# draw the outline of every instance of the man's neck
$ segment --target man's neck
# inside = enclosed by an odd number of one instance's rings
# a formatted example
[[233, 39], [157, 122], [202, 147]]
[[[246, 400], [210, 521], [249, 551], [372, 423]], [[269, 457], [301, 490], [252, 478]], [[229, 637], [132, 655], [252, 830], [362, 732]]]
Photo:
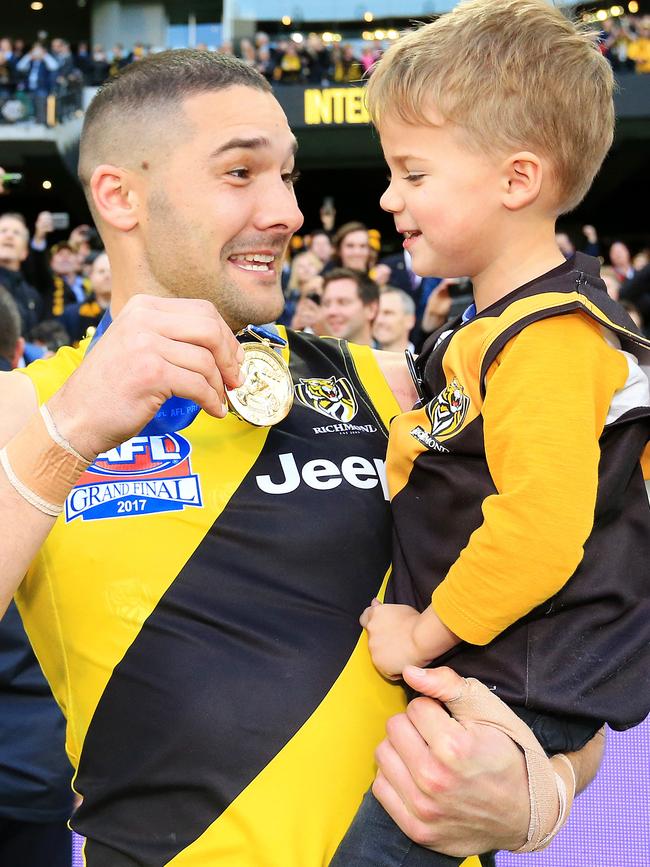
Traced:
[[4, 268], [7, 270], [14, 272], [18, 272], [20, 269], [20, 262], [13, 260], [0, 260], [0, 267]]
[[383, 351], [403, 353], [409, 348], [409, 343], [408, 339], [399, 338], [389, 343], [382, 343], [380, 347]]

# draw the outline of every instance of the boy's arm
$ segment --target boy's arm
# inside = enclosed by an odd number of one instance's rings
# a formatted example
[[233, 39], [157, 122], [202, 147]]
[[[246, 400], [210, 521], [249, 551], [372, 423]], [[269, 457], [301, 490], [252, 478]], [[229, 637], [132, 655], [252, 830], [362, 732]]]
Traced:
[[472, 644], [486, 644], [507, 627], [556, 593], [575, 571], [583, 556], [583, 547], [592, 529], [598, 482], [599, 441], [614, 393], [624, 385], [629, 371], [625, 357], [605, 343], [599, 328], [578, 313], [545, 319], [529, 326], [508, 344], [488, 373], [487, 392], [482, 410], [487, 461], [497, 491], [483, 502], [483, 521], [432, 596], [433, 609], [452, 632]]

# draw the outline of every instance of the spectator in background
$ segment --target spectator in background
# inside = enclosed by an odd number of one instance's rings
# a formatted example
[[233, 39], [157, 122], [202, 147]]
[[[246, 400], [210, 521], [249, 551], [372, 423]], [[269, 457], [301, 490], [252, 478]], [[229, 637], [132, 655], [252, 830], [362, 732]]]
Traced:
[[99, 86], [104, 83], [109, 76], [110, 65], [105, 51], [101, 44], [94, 44], [93, 49], [92, 58], [89, 64], [88, 76], [87, 83], [92, 86]]
[[283, 52], [274, 70], [274, 79], [279, 83], [295, 83], [301, 81], [303, 77], [302, 60], [298, 53], [296, 44], [292, 41], [287, 41]]
[[21, 335], [22, 325], [19, 309], [7, 288], [0, 284], [0, 370], [9, 371], [18, 367], [24, 351], [25, 341]]
[[[344, 268], [368, 273], [372, 263], [372, 253], [367, 226], [360, 222], [355, 221], [346, 223], [339, 228], [334, 237], [334, 255], [332, 259], [332, 267]], [[328, 270], [326, 266], [324, 273]]]
[[629, 311], [631, 310], [637, 314], [639, 326], [645, 335], [650, 337], [650, 265], [646, 265], [630, 278], [626, 280], [620, 285], [619, 294], [619, 300]]
[[87, 81], [90, 68], [91, 60], [88, 43], [84, 41], [82, 41], [77, 44], [77, 48], [75, 54], [75, 64], [81, 73], [84, 81]]
[[70, 341], [76, 344], [84, 338], [88, 329], [97, 327], [103, 315], [110, 305], [112, 284], [110, 263], [106, 252], [101, 252], [93, 256], [88, 277], [89, 295], [85, 300], [66, 305], [60, 320], [69, 336]]
[[15, 55], [14, 46], [11, 39], [7, 37], [2, 37], [0, 40], [0, 52], [3, 56], [10, 69], [13, 71], [20, 57]]
[[309, 241], [309, 250], [320, 260], [321, 266], [320, 270], [330, 262], [334, 252], [334, 248], [330, 236], [325, 230], [318, 229], [311, 233]]
[[28, 255], [29, 233], [23, 217], [16, 213], [6, 213], [0, 217], [0, 282], [9, 292], [18, 308], [21, 320], [21, 333], [24, 337], [42, 318], [43, 302], [38, 292], [25, 278], [20, 269]]
[[609, 260], [614, 270], [615, 275], [621, 284], [625, 281], [631, 279], [634, 275], [634, 269], [632, 265], [631, 256], [629, 249], [622, 241], [614, 241], [609, 248]]
[[291, 323], [298, 303], [305, 290], [305, 286], [310, 280], [318, 275], [322, 269], [322, 264], [316, 255], [309, 251], [305, 251], [296, 255], [293, 259], [285, 294], [285, 308], [278, 322], [287, 325]]
[[415, 304], [411, 296], [402, 290], [392, 286], [387, 286], [380, 294], [378, 311], [373, 326], [373, 336], [378, 348], [382, 350], [402, 353], [406, 350], [413, 352], [415, 348], [410, 340], [410, 334], [416, 323], [416, 311]]
[[336, 268], [325, 275], [321, 303], [325, 333], [337, 337], [359, 344], [375, 346], [372, 329], [379, 305], [379, 287], [366, 273], [346, 268]]
[[239, 55], [243, 61], [243, 62], [252, 67], [256, 67], [258, 62], [257, 54], [253, 43], [248, 38], [242, 38], [240, 42], [240, 50]]
[[[47, 246], [47, 238], [54, 230], [51, 212], [45, 211], [38, 214], [31, 246], [29, 266], [29, 273], [37, 288], [45, 300], [46, 316], [61, 317], [67, 304], [80, 303], [86, 299], [89, 293], [89, 289], [81, 273], [81, 263], [78, 249], [68, 241], [62, 241], [52, 246], [48, 255]], [[80, 233], [86, 227], [81, 226]]]
[[21, 58], [16, 65], [16, 71], [22, 78], [21, 87], [33, 97], [35, 116], [37, 123], [46, 123], [46, 105], [47, 97], [54, 91], [58, 72], [58, 62], [46, 50], [42, 43], [36, 41], [28, 54]]
[[0, 48], [0, 98], [5, 98], [9, 96], [13, 93], [15, 86], [14, 68], [6, 54]]
[[54, 319], [48, 319], [39, 323], [29, 332], [25, 352], [25, 362], [29, 363], [37, 358], [47, 358], [56, 353], [61, 347], [71, 345], [70, 337], [61, 323]]
[[57, 63], [58, 69], [57, 69], [55, 82], [57, 91], [61, 93], [66, 92], [69, 88], [74, 87], [79, 85], [81, 81], [81, 74], [76, 65], [71, 50], [69, 42], [60, 38], [54, 38], [51, 43], [51, 53]]
[[263, 47], [257, 50], [257, 60], [256, 69], [271, 83], [274, 79], [275, 62], [272, 57], [270, 49], [267, 47]]
[[335, 44], [332, 50], [333, 76], [333, 80], [338, 83], [349, 83], [360, 82], [362, 78], [364, 70], [360, 61], [355, 55], [353, 46], [347, 43], [341, 45]]
[[320, 86], [327, 86], [329, 77], [330, 57], [328, 50], [320, 37], [316, 33], [311, 33], [304, 44], [303, 55], [304, 74], [307, 82], [313, 85]]
[[637, 73], [646, 74], [650, 73], [650, 16], [644, 16], [639, 22], [637, 26], [637, 38], [630, 43], [628, 49], [628, 57], [635, 62], [635, 68]]
[[114, 77], [123, 68], [131, 62], [130, 56], [125, 53], [124, 46], [120, 43], [116, 43], [113, 47], [111, 54], [109, 69], [109, 77]]
[[[600, 246], [597, 232], [594, 226], [588, 224], [583, 226], [581, 231], [584, 238], [581, 248], [583, 253], [596, 257], [600, 257]], [[576, 251], [576, 246], [573, 241], [567, 233], [562, 231], [557, 231], [555, 237], [556, 242], [561, 252], [567, 259], [574, 255]]]

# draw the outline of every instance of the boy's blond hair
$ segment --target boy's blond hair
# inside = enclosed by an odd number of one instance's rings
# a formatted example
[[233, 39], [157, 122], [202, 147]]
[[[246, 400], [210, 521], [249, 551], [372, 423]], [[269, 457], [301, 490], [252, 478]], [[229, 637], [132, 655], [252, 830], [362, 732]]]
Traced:
[[386, 53], [374, 69], [367, 88], [368, 107], [374, 123], [380, 127], [382, 116], [394, 116], [406, 122], [432, 124], [428, 112], [434, 107], [444, 119], [460, 126], [470, 147], [483, 152], [500, 154], [519, 149], [536, 152], [548, 160], [554, 175], [558, 215], [575, 208], [587, 192], [612, 142], [614, 129], [613, 74], [607, 61], [599, 51], [595, 34], [574, 24], [545, 0], [468, 0], [438, 19], [404, 35]]

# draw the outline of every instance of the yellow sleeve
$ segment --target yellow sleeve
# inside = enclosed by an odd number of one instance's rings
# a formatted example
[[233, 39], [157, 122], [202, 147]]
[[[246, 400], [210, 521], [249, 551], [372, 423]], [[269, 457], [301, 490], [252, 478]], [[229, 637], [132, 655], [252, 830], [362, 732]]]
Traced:
[[485, 645], [510, 625], [556, 593], [575, 571], [583, 556], [583, 547], [592, 529], [598, 483], [599, 441], [614, 393], [625, 385], [628, 369], [625, 358], [605, 342], [598, 326], [579, 313], [554, 317], [529, 325], [504, 348], [489, 371], [483, 411], [486, 456], [497, 493], [486, 498], [483, 505], [483, 521], [432, 596], [433, 609], [449, 629], [465, 641]]

